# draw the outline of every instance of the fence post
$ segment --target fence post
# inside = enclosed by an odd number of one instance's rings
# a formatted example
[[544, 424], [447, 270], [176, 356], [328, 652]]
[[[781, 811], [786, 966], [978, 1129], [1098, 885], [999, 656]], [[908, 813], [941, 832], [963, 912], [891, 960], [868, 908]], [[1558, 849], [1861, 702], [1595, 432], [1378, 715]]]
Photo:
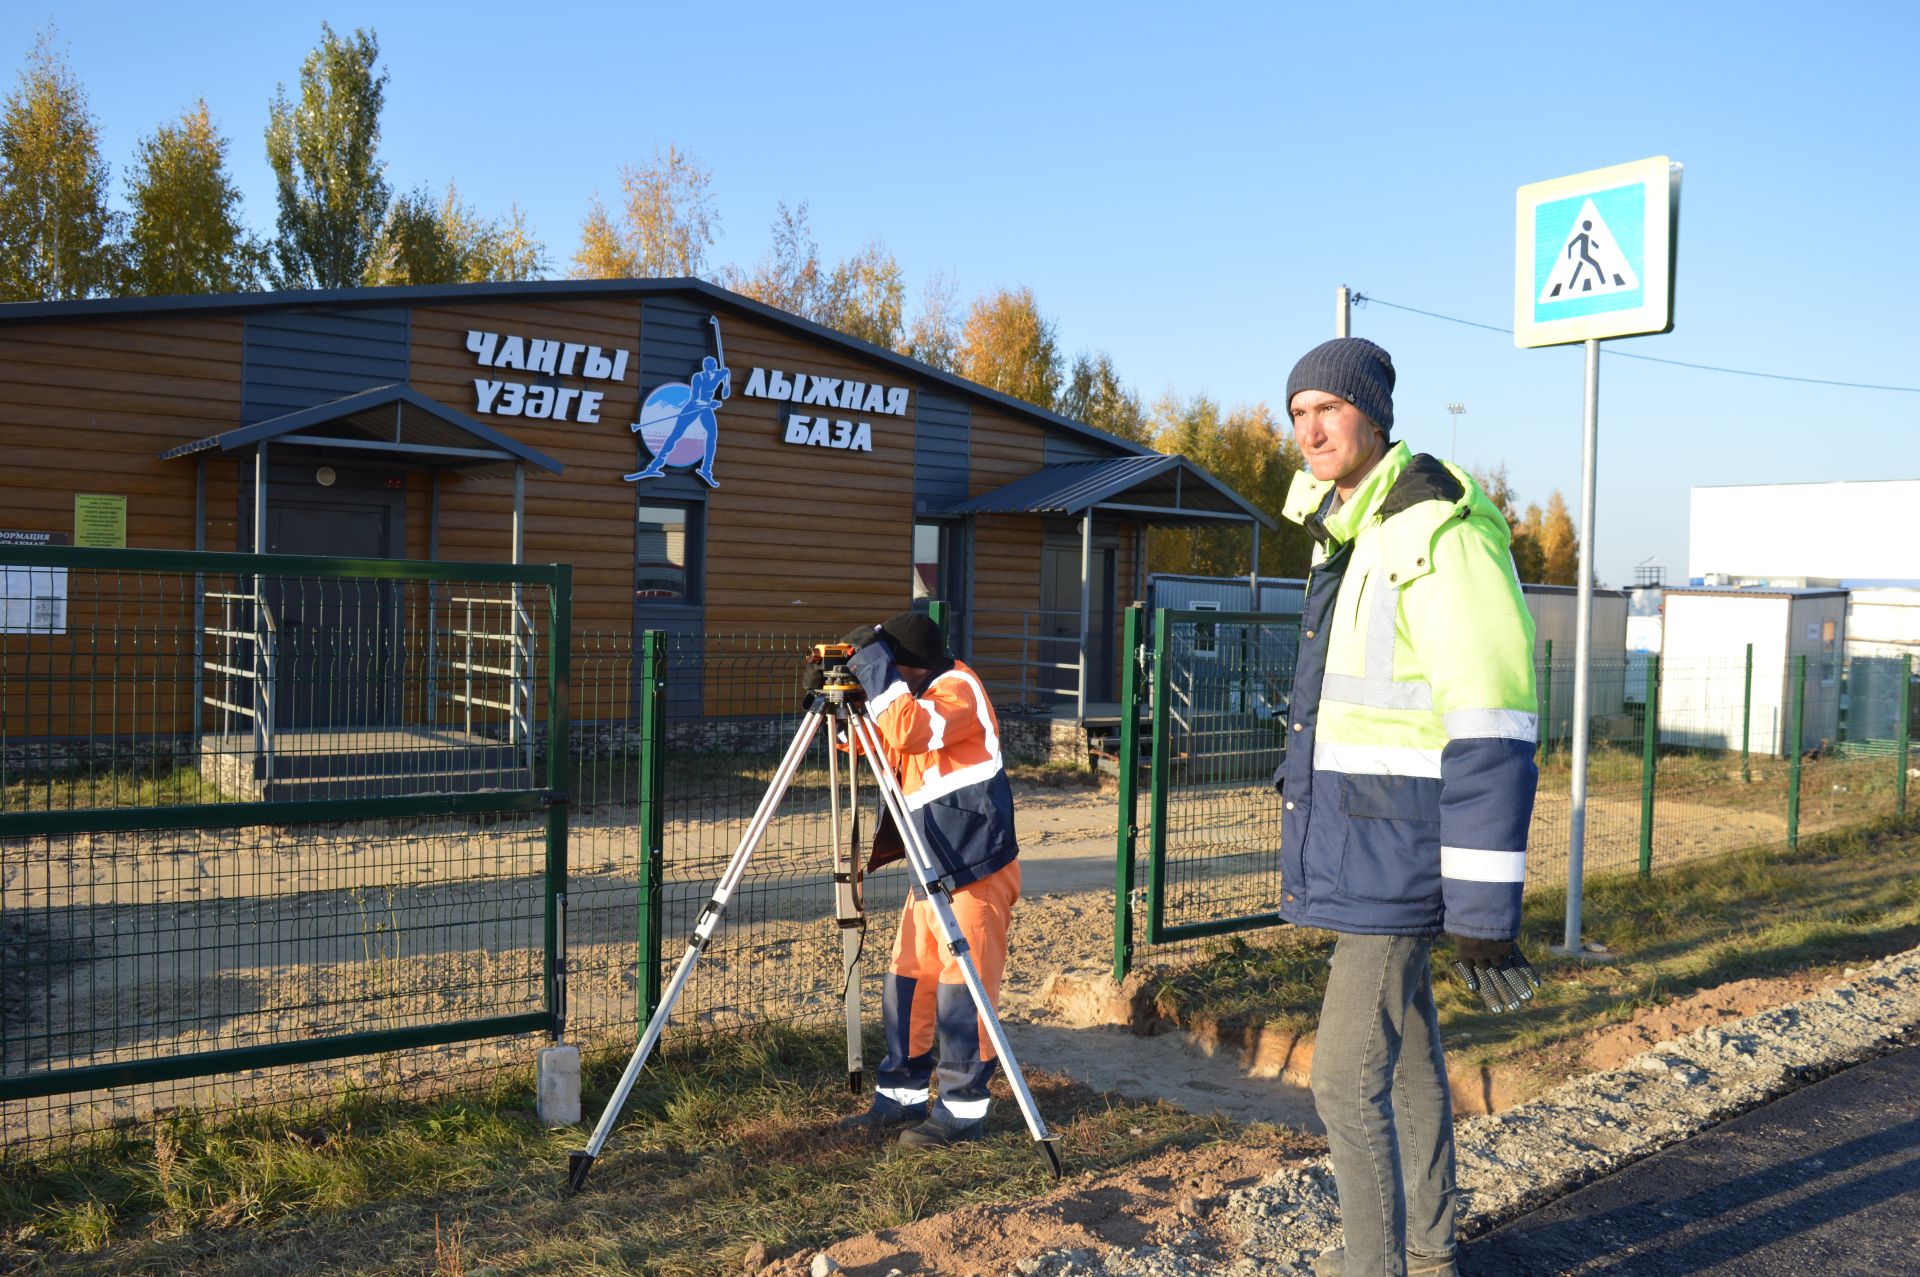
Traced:
[[1807, 657], [1802, 655], [1795, 658], [1790, 733], [1789, 743], [1788, 850], [1797, 850], [1802, 771], [1801, 745], [1802, 741], [1805, 685]]
[[1742, 748], [1741, 750], [1743, 783], [1752, 783], [1749, 756], [1752, 695], [1753, 651], [1753, 643], [1747, 643], [1745, 653], [1745, 671], [1743, 694]]
[[[545, 928], [550, 977], [549, 991], [553, 1041], [563, 1042], [567, 1012], [568, 941], [567, 926], [569, 863], [568, 839], [571, 780], [571, 565], [556, 564], [550, 590], [548, 654], [548, 751], [546, 784], [546, 867], [548, 882]], [[532, 711], [530, 688], [527, 709], [530, 726]], [[532, 733], [528, 732], [527, 750], [532, 751]], [[528, 674], [531, 679], [531, 658], [536, 654], [530, 650]]]
[[660, 1001], [664, 856], [664, 766], [665, 634], [649, 629], [641, 635], [638, 830], [641, 843], [638, 871], [639, 882], [637, 907], [638, 1021], [643, 1026], [650, 1020]]
[[1545, 645], [1541, 699], [1542, 710], [1541, 753], [1551, 754], [1552, 738], [1553, 639], [1547, 638]]
[[1908, 814], [1908, 778], [1911, 737], [1913, 658], [1910, 653], [1902, 656], [1902, 668], [1898, 701], [1898, 734], [1897, 761], [1898, 765], [1896, 785], [1898, 819], [1904, 823]]
[[1118, 813], [1113, 979], [1122, 981], [1130, 971], [1133, 945], [1132, 900], [1137, 839], [1137, 781], [1139, 762], [1138, 713], [1139, 709], [1141, 624], [1145, 605], [1135, 601], [1124, 613], [1122, 670], [1120, 694]]
[[1171, 746], [1169, 726], [1170, 702], [1170, 609], [1162, 608], [1155, 612], [1153, 656], [1152, 739], [1148, 882], [1147, 938], [1149, 943], [1157, 943], [1164, 921], [1165, 841]]
[[1656, 653], [1649, 656], [1647, 664], [1643, 727], [1642, 784], [1639, 860], [1640, 877], [1649, 877], [1651, 869], [1655, 792], [1657, 771], [1658, 707], [1661, 656]]

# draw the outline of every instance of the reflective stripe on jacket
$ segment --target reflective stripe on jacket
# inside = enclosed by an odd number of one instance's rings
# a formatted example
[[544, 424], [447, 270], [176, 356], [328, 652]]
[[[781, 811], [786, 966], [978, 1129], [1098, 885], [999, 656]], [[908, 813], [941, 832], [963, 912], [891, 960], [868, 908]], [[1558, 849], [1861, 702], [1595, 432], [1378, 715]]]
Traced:
[[867, 694], [867, 710], [888, 753], [888, 762], [899, 779], [910, 816], [932, 854], [940, 873], [955, 887], [964, 886], [1012, 862], [1018, 854], [1010, 786], [1003, 764], [997, 718], [979, 676], [961, 661], [933, 677], [917, 698], [908, 687], [884, 642], [877, 641], [859, 650], [848, 664]]
[[1509, 527], [1464, 470], [1395, 445], [1340, 509], [1326, 512], [1332, 485], [1297, 474], [1283, 514], [1308, 526], [1320, 543], [1307, 591], [1282, 781], [1284, 917], [1297, 924], [1368, 934], [1455, 934], [1496, 940], [1517, 936], [1528, 830], [1535, 793], [1536, 692], [1532, 659], [1534, 628], [1512, 566]]

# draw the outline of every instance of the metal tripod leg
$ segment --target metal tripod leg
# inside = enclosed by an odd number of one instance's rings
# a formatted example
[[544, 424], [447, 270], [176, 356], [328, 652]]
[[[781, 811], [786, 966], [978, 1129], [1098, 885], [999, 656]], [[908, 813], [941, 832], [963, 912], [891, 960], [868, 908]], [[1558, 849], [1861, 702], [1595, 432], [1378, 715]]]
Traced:
[[858, 835], [857, 767], [849, 764], [848, 775], [851, 837], [842, 839], [839, 752], [830, 740], [828, 751], [831, 835], [834, 848], [835, 918], [841, 931], [843, 950], [843, 992], [847, 1038], [848, 1082], [850, 1093], [857, 1095], [862, 1091], [864, 1073], [860, 965], [866, 922], [859, 884]]
[[885, 763], [878, 731], [861, 705], [849, 712], [849, 732], [868, 761], [885, 803], [901, 835], [915, 881], [928, 894], [943, 941], [955, 957], [978, 1014], [986, 1030], [1034, 1141], [1038, 1144], [1056, 1178], [1063, 1173], [1057, 1146], [1030, 1092], [954, 915], [946, 886], [909, 815], [903, 793]]
[[690, 976], [695, 963], [710, 940], [774, 814], [802, 761], [824, 715], [817, 707], [805, 716], [767, 791], [725, 869], [713, 895], [697, 919], [693, 935], [585, 1149], [569, 1152], [569, 1181], [573, 1192], [582, 1189], [593, 1161], [597, 1158]]

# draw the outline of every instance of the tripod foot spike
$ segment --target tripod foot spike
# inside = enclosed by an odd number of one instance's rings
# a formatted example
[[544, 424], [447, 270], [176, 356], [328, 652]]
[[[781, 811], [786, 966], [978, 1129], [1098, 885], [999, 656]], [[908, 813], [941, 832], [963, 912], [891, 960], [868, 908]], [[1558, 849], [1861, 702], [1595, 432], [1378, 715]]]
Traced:
[[568, 1172], [570, 1191], [574, 1193], [582, 1191], [591, 1167], [595, 1160], [595, 1155], [584, 1150], [571, 1150], [568, 1159]]
[[1063, 1175], [1063, 1165], [1057, 1147], [1057, 1138], [1050, 1137], [1037, 1142], [1040, 1148], [1049, 1164], [1053, 1178], [1060, 1179]]

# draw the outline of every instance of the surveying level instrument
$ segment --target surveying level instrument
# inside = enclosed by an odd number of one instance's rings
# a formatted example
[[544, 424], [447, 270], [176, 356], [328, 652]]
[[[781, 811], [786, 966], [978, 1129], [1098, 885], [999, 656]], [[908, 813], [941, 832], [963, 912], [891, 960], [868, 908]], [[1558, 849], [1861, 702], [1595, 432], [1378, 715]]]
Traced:
[[[822, 668], [822, 687], [806, 704], [803, 719], [711, 897], [698, 916], [688, 946], [586, 1146], [568, 1153], [570, 1189], [581, 1190], [698, 960], [711, 939], [823, 721], [843, 729], [851, 747], [866, 758], [883, 803], [901, 837], [912, 877], [931, 902], [940, 939], [957, 960], [966, 986], [1030, 1132], [1057, 1179], [1063, 1171], [1055, 1140], [1038, 1111], [954, 914], [948, 888], [909, 813], [906, 799], [885, 760], [880, 733], [867, 711], [865, 692], [846, 665], [856, 649], [845, 643], [823, 643], [812, 646], [806, 659]], [[865, 921], [856, 854], [840, 837], [839, 759], [829, 732], [830, 827], [834, 838], [836, 914], [842, 930], [850, 1089], [859, 1092], [863, 1077], [858, 966]], [[857, 796], [857, 764], [848, 760], [849, 801]]]

